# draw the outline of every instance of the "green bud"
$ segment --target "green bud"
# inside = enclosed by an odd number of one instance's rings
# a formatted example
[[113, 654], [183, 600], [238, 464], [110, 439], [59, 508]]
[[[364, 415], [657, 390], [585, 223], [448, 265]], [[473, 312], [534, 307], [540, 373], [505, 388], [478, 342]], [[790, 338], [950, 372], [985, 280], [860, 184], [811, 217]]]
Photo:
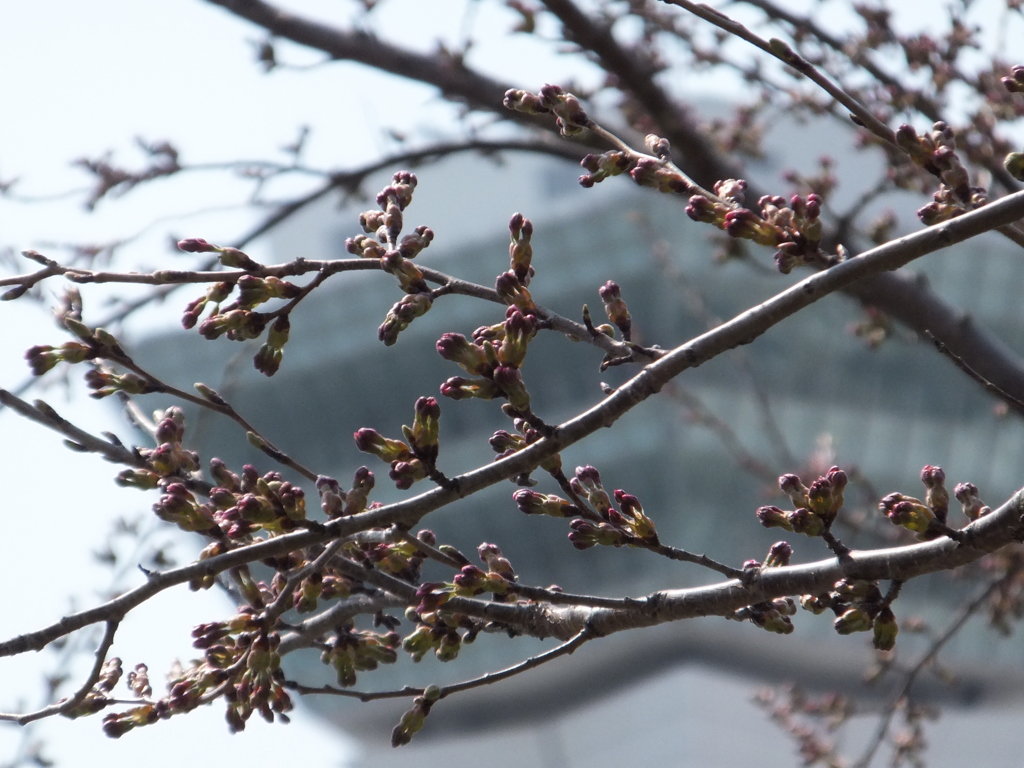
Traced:
[[1020, 181], [1024, 181], [1024, 153], [1019, 152], [1015, 152], [1007, 155], [1004, 161], [1004, 167], [1011, 176]]
[[841, 635], [845, 635], [869, 630], [872, 626], [872, 621], [869, 614], [863, 608], [851, 607], [835, 620], [834, 625], [835, 630]]
[[873, 645], [877, 650], [886, 651], [891, 651], [895, 646], [898, 630], [898, 626], [894, 615], [891, 609], [887, 607], [881, 610], [875, 620], [874, 624]]

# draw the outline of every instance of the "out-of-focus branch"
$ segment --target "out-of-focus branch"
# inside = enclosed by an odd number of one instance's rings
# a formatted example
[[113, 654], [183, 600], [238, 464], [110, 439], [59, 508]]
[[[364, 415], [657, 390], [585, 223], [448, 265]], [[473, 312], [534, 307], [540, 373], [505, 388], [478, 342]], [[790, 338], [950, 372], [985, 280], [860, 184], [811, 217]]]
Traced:
[[1013, 574], [992, 581], [980, 593], [963, 605], [941, 635], [933, 641], [928, 649], [907, 673], [899, 690], [892, 698], [891, 702], [881, 716], [879, 726], [861, 758], [854, 764], [854, 768], [868, 768], [888, 732], [900, 703], [908, 696], [918, 676], [936, 657], [941, 650], [962, 628], [967, 622], [989, 599], [1003, 584], [1006, 580], [1017, 575]]
[[[333, 59], [359, 62], [379, 70], [438, 87], [444, 97], [484, 111], [499, 111], [505, 93], [512, 85], [494, 80], [471, 70], [461, 61], [451, 56], [417, 53], [386, 42], [367, 32], [341, 29], [294, 14], [262, 0], [206, 0], [255, 24], [273, 35], [328, 54]], [[547, 121], [534, 116], [520, 113], [504, 116], [526, 126], [545, 129]]]
[[939, 352], [952, 360], [954, 364], [993, 395], [999, 398], [1016, 411], [1018, 415], [1024, 416], [1024, 401], [1019, 400], [981, 376], [967, 365], [959, 356], [952, 353], [944, 342], [928, 331], [924, 334], [931, 341]]

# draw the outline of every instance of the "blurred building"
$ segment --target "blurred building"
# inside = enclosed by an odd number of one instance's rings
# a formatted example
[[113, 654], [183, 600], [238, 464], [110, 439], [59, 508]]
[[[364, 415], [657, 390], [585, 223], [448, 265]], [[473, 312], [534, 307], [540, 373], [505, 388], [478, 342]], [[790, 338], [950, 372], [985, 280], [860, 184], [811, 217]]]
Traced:
[[[870, 516], [872, 499], [892, 491], [920, 494], [918, 474], [924, 463], [942, 465], [950, 482], [974, 481], [989, 504], [999, 504], [1020, 486], [1021, 423], [996, 413], [994, 400], [944, 359], [897, 327], [876, 350], [848, 330], [868, 317], [862, 308], [838, 294], [827, 298], [756, 340], [684, 375], [616, 425], [563, 453], [564, 465], [594, 464], [607, 485], [638, 495], [665, 542], [732, 564], [763, 556], [781, 532], [760, 528], [753, 511], [772, 499], [771, 477], [833, 460], [852, 472], [847, 507]], [[863, 637], [837, 638], [827, 617], [800, 616], [795, 635], [780, 638], [748, 625], [711, 618], [603, 639], [536, 671], [441, 702], [411, 746], [391, 753], [386, 736], [408, 703], [308, 699], [308, 705], [366, 742], [366, 764], [429, 766], [476, 760], [489, 766], [732, 765], [753, 759], [763, 766], [794, 765], [793, 744], [747, 701], [758, 680], [839, 688], [877, 706], [890, 689], [861, 683], [871, 655]], [[584, 302], [600, 317], [597, 289], [608, 279], [620, 283], [640, 343], [672, 347], [775, 294], [795, 280], [765, 268], [771, 254], [757, 253], [754, 260], [716, 261], [713, 231], [686, 218], [681, 202], [613, 179], [589, 191], [577, 187], [573, 167], [534, 157], [508, 158], [505, 165], [468, 156], [417, 169], [420, 185], [406, 216], [407, 229], [426, 223], [437, 237], [418, 259], [430, 267], [489, 286], [507, 266], [507, 220], [517, 210], [535, 221], [533, 294], [538, 303], [577, 320]], [[500, 307], [464, 297], [446, 296], [385, 349], [375, 330], [400, 294], [392, 278], [380, 272], [336, 275], [292, 314], [292, 335], [280, 372], [268, 382], [250, 366], [256, 346], [173, 337], [182, 357], [150, 363], [180, 386], [199, 379], [218, 389], [290, 455], [346, 484], [355, 468], [366, 463], [379, 477], [373, 498], [385, 502], [401, 498], [386, 479], [386, 466], [355, 450], [351, 433], [363, 426], [394, 436], [412, 417], [413, 401], [461, 370], [437, 356], [433, 343], [446, 330], [467, 334], [504, 316]], [[469, 554], [484, 540], [499, 544], [524, 582], [616, 597], [715, 582], [714, 574], [639, 550], [573, 550], [563, 521], [522, 516], [510, 499], [515, 486], [505, 483], [435, 513], [424, 524]], [[1019, 765], [1024, 736], [1004, 725], [1020, 715], [1021, 643], [1002, 643], [977, 620], [964, 629], [942, 655], [963, 673], [953, 687], [923, 675], [914, 691], [947, 704], [1003, 707], [956, 714], [977, 725], [958, 741], [941, 723], [934, 728], [933, 765], [957, 765], [968, 753], [988, 765]], [[1019, 256], [993, 235], [925, 258], [914, 265], [943, 296], [1024, 352]], [[600, 351], [544, 332], [531, 345], [524, 372], [537, 413], [551, 423], [563, 421], [602, 399], [602, 382], [615, 386], [635, 371], [626, 368], [599, 372]], [[360, 675], [360, 690], [454, 682], [507, 666], [551, 646], [533, 640], [486, 636], [465, 647], [455, 665], [428, 659]], [[272, 234], [275, 260], [345, 258], [344, 239], [358, 232], [357, 216], [371, 201], [304, 210]], [[449, 477], [491, 460], [490, 433], [509, 425], [494, 402], [442, 400], [440, 467]], [[972, 585], [943, 576], [910, 583], [894, 607], [899, 618], [922, 615], [940, 629]], [[205, 454], [270, 469], [263, 455], [243, 449], [235, 426], [202, 415], [191, 423]], [[839, 209], [870, 183], [870, 160], [839, 159]], [[313, 652], [290, 663], [293, 676], [315, 685], [331, 677]], [[778, 170], [797, 161], [782, 155], [753, 168], [750, 175], [779, 188]], [[789, 535], [798, 563], [828, 556], [821, 542]], [[889, 529], [880, 534], [839, 530], [850, 546], [877, 546]], [[913, 661], [926, 638], [900, 635], [901, 660]], [[875, 725], [869, 717], [856, 730], [848, 753], [855, 757]], [[895, 198], [903, 228], [914, 229], [913, 201]], [[808, 130], [799, 162], [814, 156], [814, 136]], [[386, 174], [365, 186], [371, 193], [388, 181]], [[558, 491], [537, 472], [542, 492]]]

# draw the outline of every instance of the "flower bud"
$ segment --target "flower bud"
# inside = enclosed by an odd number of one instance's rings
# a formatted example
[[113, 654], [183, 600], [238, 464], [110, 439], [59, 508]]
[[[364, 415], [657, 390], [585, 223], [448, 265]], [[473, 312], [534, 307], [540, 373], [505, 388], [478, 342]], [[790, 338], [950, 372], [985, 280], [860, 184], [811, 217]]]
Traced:
[[416, 318], [425, 314], [430, 308], [432, 304], [432, 299], [429, 293], [416, 293], [403, 296], [401, 300], [394, 305], [387, 315], [384, 322], [378, 329], [378, 337], [385, 345], [390, 346], [397, 342], [398, 335]]
[[544, 495], [528, 489], [522, 489], [513, 493], [513, 498], [518, 508], [525, 514], [540, 514], [555, 517], [570, 517], [579, 514], [579, 510], [568, 501], [556, 495]]
[[605, 285], [600, 288], [598, 292], [603, 303], [606, 314], [610, 321], [616, 325], [622, 333], [625, 340], [629, 341], [631, 337], [631, 317], [626, 304], [622, 299], [619, 285], [612, 281], [607, 281]]
[[978, 489], [973, 483], [960, 483], [955, 486], [954, 491], [954, 496], [961, 504], [964, 515], [973, 521], [987, 514], [991, 511], [989, 507], [984, 505], [980, 498]]
[[806, 508], [798, 508], [789, 514], [789, 521], [793, 531], [799, 533], [812, 537], [816, 537], [821, 535], [825, 531], [827, 527], [823, 519]]
[[776, 506], [762, 506], [757, 510], [756, 515], [761, 525], [767, 528], [779, 527], [789, 531], [794, 531], [786, 512]]
[[533, 313], [536, 309], [531, 294], [519, 279], [514, 271], [509, 271], [501, 274], [496, 278], [495, 289], [499, 297], [508, 305], [517, 307], [525, 313]]
[[793, 553], [793, 548], [788, 542], [780, 541], [772, 545], [769, 550], [768, 555], [764, 563], [764, 567], [777, 567], [788, 566]]
[[505, 322], [505, 330], [504, 337], [496, 352], [498, 361], [503, 364], [517, 367], [521, 366], [525, 358], [528, 344], [536, 334], [536, 324], [531, 315], [525, 315], [514, 307], [510, 307]]
[[885, 607], [879, 612], [874, 621], [873, 645], [877, 650], [884, 651], [891, 651], [895, 646], [898, 630], [898, 626], [894, 615], [892, 611], [889, 607]]
[[407, 461], [396, 461], [392, 463], [389, 473], [389, 477], [395, 482], [397, 488], [401, 490], [405, 490], [409, 488], [416, 482], [426, 477], [426, 471], [424, 465], [419, 459], [412, 458]]
[[440, 394], [455, 400], [474, 398], [489, 400], [500, 396], [503, 392], [493, 380], [482, 378], [466, 379], [462, 377], [451, 377], [440, 386]]
[[369, 494], [375, 484], [375, 478], [372, 472], [366, 467], [362, 466], [355, 471], [352, 488], [345, 496], [345, 503], [344, 516], [353, 515], [365, 510]]
[[780, 489], [785, 495], [789, 497], [795, 507], [809, 506], [808, 490], [803, 484], [798, 476], [794, 474], [786, 474], [779, 477], [778, 481]]
[[945, 523], [948, 516], [949, 492], [944, 488], [945, 474], [941, 467], [926, 465], [921, 471], [921, 479], [927, 488], [924, 501], [926, 505], [930, 507], [939, 521]]
[[872, 626], [872, 620], [866, 610], [858, 607], [851, 607], [835, 620], [834, 625], [835, 630], [841, 635], [845, 635], [869, 630]]
[[630, 172], [630, 176], [637, 185], [654, 188], [663, 193], [685, 194], [691, 191], [691, 186], [684, 176], [667, 166], [663, 162], [653, 158], [640, 158]]
[[[529, 410], [530, 404], [530, 397], [518, 368], [507, 365], [500, 365], [493, 371], [493, 383], [499, 387], [508, 400], [509, 404], [515, 411], [522, 412]], [[442, 386], [442, 394], [446, 394]]]
[[462, 334], [454, 333], [444, 333], [435, 345], [438, 352], [444, 359], [455, 362], [472, 375], [487, 375], [491, 369], [486, 353], [482, 347], [468, 341]]

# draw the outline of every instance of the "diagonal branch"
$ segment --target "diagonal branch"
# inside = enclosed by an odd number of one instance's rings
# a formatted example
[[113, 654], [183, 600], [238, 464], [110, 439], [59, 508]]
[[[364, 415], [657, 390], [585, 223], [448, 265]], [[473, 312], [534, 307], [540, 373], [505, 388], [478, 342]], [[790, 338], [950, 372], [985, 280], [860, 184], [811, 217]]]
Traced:
[[339, 29], [292, 13], [262, 0], [206, 0], [235, 15], [250, 21], [273, 35], [328, 54], [332, 59], [358, 62], [378, 70], [437, 87], [445, 98], [468, 105], [472, 109], [497, 112], [507, 119], [551, 133], [549, 122], [543, 115], [537, 116], [523, 113], [505, 114], [501, 106], [506, 91], [514, 86], [487, 77], [466, 67], [462, 61], [450, 56], [418, 53], [394, 45], [364, 31]]
[[[172, 586], [372, 528], [396, 524], [413, 525], [427, 514], [492, 485], [536, 467], [543, 460], [611, 424], [685, 370], [697, 366], [738, 345], [750, 342], [778, 323], [820, 299], [868, 275], [899, 268], [913, 260], [1024, 216], [1024, 191], [947, 222], [891, 242], [811, 276], [756, 307], [682, 345], [650, 365], [594, 407], [556, 428], [553, 434], [512, 455], [452, 479], [451, 484], [393, 504], [335, 520], [315, 529], [286, 534], [176, 569], [150, 574], [146, 583], [102, 605], [68, 616], [41, 630], [0, 642], [0, 657], [41, 649], [56, 639], [92, 623], [121, 620], [131, 609]], [[842, 577], [899, 580], [968, 563], [1020, 536], [1024, 490], [997, 510], [964, 529], [962, 545], [945, 538], [915, 546], [853, 554], [839, 562], [834, 559], [803, 566], [770, 569], [746, 586], [735, 580], [694, 590], [682, 590], [650, 596], [636, 609], [566, 608], [507, 605], [462, 598], [450, 600], [445, 610], [514, 625], [535, 636], [568, 639], [593, 617], [600, 634], [702, 615], [725, 614], [743, 606], [781, 596], [819, 592]]]

